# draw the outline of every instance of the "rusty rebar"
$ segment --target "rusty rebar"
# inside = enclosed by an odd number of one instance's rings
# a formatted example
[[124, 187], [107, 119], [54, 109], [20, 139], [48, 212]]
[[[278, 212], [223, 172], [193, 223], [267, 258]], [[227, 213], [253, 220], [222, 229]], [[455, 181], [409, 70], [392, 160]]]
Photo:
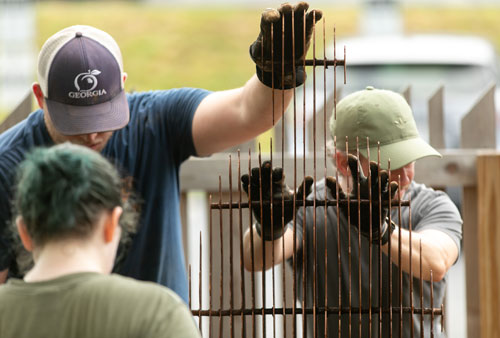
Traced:
[[[223, 260], [224, 255], [223, 244], [223, 229], [222, 208], [219, 212], [219, 222], [220, 254], [220, 291], [219, 289], [220, 295], [219, 297], [220, 301], [220, 308], [223, 309], [223, 293], [224, 295], [223, 288], [224, 275], [223, 273], [224, 269]], [[222, 203], [222, 185], [221, 180], [222, 182], [221, 176], [219, 176], [219, 205], [223, 204]], [[223, 324], [222, 315], [219, 315], [219, 338], [222, 338]]]
[[[392, 251], [391, 245], [391, 241], [389, 238], [388, 245], [388, 253], [389, 287], [389, 319], [390, 325], [389, 334], [390, 338], [392, 338], [393, 328], [393, 314], [392, 307], [393, 309], [392, 280], [392, 270], [391, 249]], [[388, 182], [391, 182], [391, 164], [389, 158], [388, 163], [388, 170], [387, 168], [388, 176]], [[391, 204], [389, 204], [388, 221], [389, 226], [392, 222], [391, 215], [392, 211], [391, 208]], [[392, 194], [391, 184], [389, 183], [388, 189], [389, 189], [388, 199], [391, 200]], [[382, 224], [383, 219], [380, 223]]]
[[[358, 190], [357, 197], [358, 203], [357, 207], [358, 215], [358, 271], [358, 302], [360, 310], [358, 320], [358, 334], [359, 338], [361, 338], [362, 323], [361, 319], [362, 297], [362, 287], [361, 280], [362, 282], [361, 273], [362, 273], [361, 268], [361, 205], [360, 201], [361, 197], [360, 190], [361, 190], [360, 185], [360, 178], [362, 169], [360, 167], [358, 162], [357, 169], [358, 173], [357, 174], [357, 192]], [[356, 155], [359, 162], [360, 159], [359, 144], [359, 137], [356, 137]]]
[[[229, 253], [230, 263], [230, 283], [229, 292], [230, 304], [230, 308], [234, 308], [233, 289], [233, 216], [232, 207], [229, 210], [229, 242], [230, 246], [229, 250], [230, 254]], [[229, 154], [229, 196], [230, 204], [232, 204], [233, 198], [232, 194], [233, 190], [232, 183], [232, 158]], [[234, 337], [234, 318], [231, 314], [230, 319], [230, 326], [231, 338]], [[221, 270], [223, 266], [221, 263]], [[222, 236], [222, 230], [221, 233]], [[222, 241], [221, 244], [222, 247]]]
[[[238, 179], [238, 207], [239, 229], [240, 255], [240, 259], [241, 293], [241, 309], [245, 309], [246, 307], [245, 277], [244, 270], [244, 262], [243, 239], [243, 229], [242, 210], [241, 206], [242, 196], [241, 185], [241, 181], [242, 180]], [[246, 337], [246, 322], [245, 318], [243, 314], [241, 314], [241, 337]], [[238, 170], [237, 168], [238, 178], [242, 177], [241, 176], [241, 163], [240, 152], [239, 148], [237, 153], [238, 157]], [[250, 231], [252, 230], [250, 225]]]
[[409, 219], [409, 254], [409, 273], [410, 279], [409, 277], [410, 297], [410, 307], [412, 310], [410, 315], [411, 317], [411, 338], [415, 337], [414, 336], [414, 316], [413, 293], [413, 279], [412, 260], [413, 256], [412, 247], [412, 224], [411, 201], [411, 194], [409, 194], [409, 196], [410, 206], [408, 207]]
[[[253, 234], [254, 230], [252, 219], [252, 204], [248, 203], [249, 213], [249, 224], [250, 228], [249, 233], [250, 238], [251, 254], [251, 290], [252, 312], [252, 337], [255, 338], [256, 336], [255, 325], [256, 327], [255, 308], [256, 308], [255, 303], [255, 266], [254, 243], [254, 238]], [[247, 189], [248, 193], [248, 201], [250, 202], [252, 200], [251, 191], [251, 182], [252, 178], [251, 173], [251, 151], [249, 148], [248, 155], [248, 171], [249, 181]]]
[[[414, 307], [413, 288], [411, 200], [403, 202], [400, 189], [397, 199], [382, 200], [381, 196], [373, 196], [371, 168], [368, 168], [368, 199], [359, 197], [343, 199], [328, 199], [326, 187], [324, 199], [316, 199], [317, 160], [316, 155], [316, 114], [312, 118], [313, 176], [313, 199], [307, 199], [305, 193], [299, 201], [294, 195], [292, 201], [285, 201], [282, 193], [281, 199], [264, 201], [262, 187], [262, 152], [260, 146], [258, 156], [260, 197], [252, 202], [250, 181], [248, 188], [248, 203], [242, 203], [241, 183], [238, 179], [238, 201], [233, 201], [232, 159], [229, 155], [229, 202], [222, 202], [222, 179], [219, 175], [219, 201], [212, 204], [212, 195], [209, 196], [210, 213], [209, 236], [209, 309], [202, 309], [202, 235], [200, 231], [199, 309], [191, 312], [198, 317], [200, 331], [204, 315], [209, 317], [209, 337], [212, 333], [212, 316], [219, 317], [219, 338], [223, 335], [224, 324], [229, 316], [231, 337], [234, 336], [235, 316], [241, 316], [241, 336], [246, 336], [246, 319], [252, 315], [252, 336], [256, 337], [256, 316], [262, 316], [262, 335], [266, 337], [266, 317], [273, 316], [273, 337], [276, 337], [276, 316], [283, 316], [283, 336], [287, 336], [286, 316], [292, 315], [293, 337], [297, 337], [297, 317], [300, 313], [303, 320], [302, 335], [307, 336], [307, 326], [311, 324], [314, 337], [318, 335], [318, 316], [324, 317], [324, 336], [328, 335], [329, 315], [338, 315], [338, 336], [346, 330], [352, 335], [356, 316], [358, 316], [358, 333], [361, 338], [363, 326], [362, 317], [368, 315], [368, 335], [372, 336], [373, 313], [378, 314], [378, 330], [381, 337], [383, 317], [389, 316], [389, 336], [393, 335], [394, 314], [399, 315], [399, 335], [401, 336], [405, 316], [411, 316], [411, 337], [414, 337], [414, 315], [420, 315], [422, 338], [425, 331], [425, 316], [430, 314], [431, 334], [433, 338], [435, 316], [440, 316], [442, 331], [444, 327], [444, 305], [434, 309], [433, 272], [430, 270], [430, 307], [423, 307], [423, 248], [421, 238], [419, 243], [420, 293], [420, 308]], [[266, 300], [266, 273], [266, 244], [262, 239], [262, 306], [256, 307], [254, 230], [252, 224], [252, 209], [259, 208], [262, 220], [264, 207], [269, 207], [271, 215], [271, 236], [274, 237], [274, 208], [281, 207], [283, 216], [285, 207], [293, 207], [293, 252], [292, 257], [293, 279], [293, 305], [287, 307], [286, 296], [285, 259], [282, 260], [283, 307], [276, 307], [275, 244], [272, 240], [272, 307]], [[373, 211], [375, 207], [389, 207], [388, 223], [391, 227], [392, 206], [398, 208], [398, 233], [397, 264], [392, 265], [392, 241], [388, 242], [389, 303], [387, 307], [383, 306], [383, 286], [382, 247], [379, 237], [378, 254], [378, 303], [373, 297], [374, 279], [373, 255], [376, 255], [373, 243]], [[300, 60], [303, 67], [313, 66], [313, 111], [316, 112], [316, 66], [323, 66], [324, 78], [324, 119], [323, 123], [324, 155], [324, 177], [327, 177], [327, 157], [326, 66], [334, 66], [334, 118], [336, 118], [336, 66], [344, 66], [344, 83], [346, 83], [346, 46], [343, 60], [336, 60], [336, 32], [333, 28], [334, 54], [332, 61], [326, 58], [325, 21], [323, 18], [323, 59], [316, 59], [316, 26], [312, 30], [313, 58]], [[357, 207], [358, 223], [357, 239], [359, 262], [357, 271], [358, 279], [358, 301], [353, 301], [353, 278], [357, 274], [352, 262], [351, 227], [347, 226], [348, 284], [348, 302], [343, 300], [342, 263], [341, 241], [340, 212], [341, 207], [347, 207], [347, 223], [351, 224], [351, 208]], [[338, 306], [332, 306], [328, 298], [328, 224], [327, 207], [336, 207], [337, 220]], [[213, 239], [212, 210], [219, 210], [220, 270], [219, 290], [220, 294], [220, 305], [218, 310], [213, 307]], [[403, 302], [402, 207], [409, 207], [409, 273], [410, 295], [409, 306]], [[249, 211], [250, 235], [252, 307], [247, 309], [245, 287], [243, 227], [242, 212], [246, 207]], [[241, 305], [238, 309], [234, 304], [233, 219], [233, 209], [238, 208], [239, 225], [241, 292]], [[317, 286], [319, 280], [317, 224], [316, 211], [318, 206], [324, 207], [324, 271], [324, 306], [319, 306], [320, 301]], [[368, 239], [368, 297], [362, 291], [363, 268], [361, 264], [362, 245], [361, 234], [361, 206], [368, 206], [370, 221]], [[298, 227], [296, 213], [302, 207], [302, 296], [300, 309], [297, 305], [298, 290], [297, 285], [297, 260], [299, 256], [295, 245]], [[224, 254], [223, 230], [229, 230], [229, 308], [224, 307], [224, 265], [227, 261]], [[297, 130], [296, 93], [294, 88], [293, 93], [294, 190], [297, 191]], [[274, 70], [278, 63], [274, 61], [274, 48], [271, 48], [272, 94], [272, 123], [275, 124], [275, 87]], [[282, 131], [281, 135], [282, 167], [284, 171], [285, 132], [284, 127], [284, 91], [282, 91]], [[306, 88], [304, 84], [303, 119], [303, 154], [306, 154]], [[296, 81], [295, 65], [296, 59], [294, 49], [295, 37], [292, 12], [292, 81]], [[192, 309], [192, 268], [188, 265], [188, 303]], [[393, 296], [393, 269], [398, 268], [398, 302]], [[282, 83], [284, 83], [284, 21], [282, 17]], [[229, 229], [224, 229], [223, 213], [227, 208], [229, 212]], [[270, 155], [271, 170], [269, 178], [272, 182], [273, 154], [273, 139], [271, 136]], [[307, 219], [307, 210], [312, 210], [312, 235], [306, 228], [311, 221]], [[380, 181], [380, 143], [377, 147], [379, 185]], [[349, 315], [348, 328], [342, 328], [343, 315]], [[360, 189], [360, 167], [358, 166], [357, 182], [351, 182]], [[251, 153], [249, 149], [248, 172], [251, 181]], [[367, 159], [370, 163], [370, 141], [367, 137]], [[360, 158], [359, 138], [356, 138], [356, 155]], [[306, 176], [306, 160], [304, 155], [302, 165], [304, 179]], [[306, 257], [310, 251], [305, 248], [312, 243], [313, 257]], [[241, 177], [240, 154], [238, 150], [238, 177]], [[274, 32], [271, 24], [271, 47], [274, 43]], [[284, 234], [286, 228], [282, 216], [281, 228]], [[391, 183], [390, 160], [387, 169]], [[306, 299], [311, 296], [307, 291], [312, 289], [312, 301]], [[285, 242], [281, 240], [282, 251], [285, 252]], [[338, 170], [334, 173], [338, 184], [339, 176]], [[367, 299], [368, 307], [363, 306], [363, 300]], [[303, 43], [307, 42], [304, 28]], [[350, 148], [346, 138], [346, 152]], [[389, 182], [389, 196], [393, 195]], [[337, 151], [336, 137], [333, 150]], [[272, 183], [270, 195], [274, 196]], [[401, 189], [401, 177], [397, 181]], [[347, 180], [347, 192], [351, 183]], [[380, 228], [385, 220], [380, 219]], [[305, 191], [305, 180], [301, 188]], [[336, 189], [339, 196], [339, 184]]]

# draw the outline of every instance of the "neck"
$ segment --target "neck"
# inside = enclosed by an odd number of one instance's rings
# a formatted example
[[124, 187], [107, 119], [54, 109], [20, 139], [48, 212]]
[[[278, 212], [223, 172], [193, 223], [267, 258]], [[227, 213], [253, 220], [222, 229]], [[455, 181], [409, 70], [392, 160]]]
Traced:
[[102, 253], [97, 249], [88, 244], [77, 241], [63, 241], [55, 243], [48, 243], [42, 248], [34, 254], [35, 260], [35, 265], [26, 275], [24, 280], [28, 282], [34, 282], [54, 279], [65, 275], [82, 272], [93, 272], [105, 274], [111, 272], [106, 267], [102, 259]]

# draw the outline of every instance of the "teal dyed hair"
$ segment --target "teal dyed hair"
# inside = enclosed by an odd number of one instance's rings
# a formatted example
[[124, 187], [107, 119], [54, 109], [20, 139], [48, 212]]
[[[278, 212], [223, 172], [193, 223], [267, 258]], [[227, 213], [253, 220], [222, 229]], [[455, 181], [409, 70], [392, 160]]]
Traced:
[[116, 168], [98, 153], [82, 146], [66, 143], [49, 148], [38, 148], [28, 154], [20, 166], [18, 172], [17, 190], [15, 194], [14, 205], [17, 215], [21, 215], [35, 244], [39, 246], [49, 241], [68, 237], [85, 238], [92, 232], [103, 211], [111, 211], [114, 207], [123, 206], [123, 197], [122, 182]]

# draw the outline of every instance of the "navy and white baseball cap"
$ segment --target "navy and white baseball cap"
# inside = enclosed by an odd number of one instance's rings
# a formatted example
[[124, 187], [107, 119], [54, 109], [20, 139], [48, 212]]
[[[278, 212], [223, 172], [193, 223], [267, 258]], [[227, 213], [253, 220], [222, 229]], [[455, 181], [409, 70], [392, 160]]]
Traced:
[[38, 59], [38, 78], [52, 122], [57, 131], [65, 135], [76, 135], [116, 130], [125, 126], [129, 120], [129, 108], [124, 89], [122, 56], [119, 47], [113, 38], [107, 33], [93, 27], [81, 25], [66, 28], [56, 33], [46, 41], [41, 50]]

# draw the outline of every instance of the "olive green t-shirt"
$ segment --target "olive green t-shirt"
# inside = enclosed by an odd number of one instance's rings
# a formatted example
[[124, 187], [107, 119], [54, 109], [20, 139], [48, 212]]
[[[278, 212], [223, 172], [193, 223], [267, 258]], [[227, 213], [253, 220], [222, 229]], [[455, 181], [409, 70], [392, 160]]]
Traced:
[[201, 337], [189, 310], [179, 297], [169, 289], [150, 282], [141, 282], [122, 276], [86, 272], [68, 275], [47, 281], [26, 283], [22, 280], [12, 279], [6, 284], [0, 287], [0, 337], [5, 338], [43, 337], [54, 338], [89, 337], [87, 338], [140, 337]]

